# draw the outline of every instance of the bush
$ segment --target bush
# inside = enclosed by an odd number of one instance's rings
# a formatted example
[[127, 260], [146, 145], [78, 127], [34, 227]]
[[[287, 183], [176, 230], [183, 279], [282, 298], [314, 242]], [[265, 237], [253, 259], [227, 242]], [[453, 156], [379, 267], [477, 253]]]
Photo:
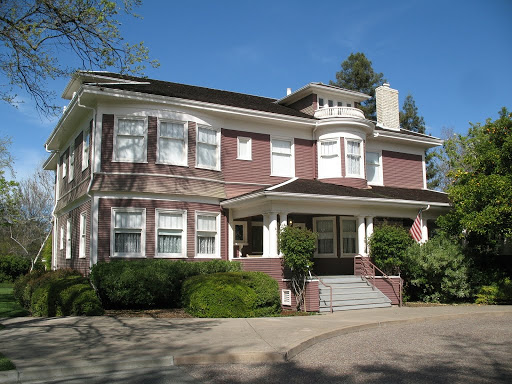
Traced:
[[407, 230], [402, 227], [384, 224], [375, 228], [374, 232], [369, 240], [370, 256], [375, 265], [388, 275], [396, 274], [401, 270], [404, 263], [405, 252], [414, 242]]
[[512, 282], [510, 278], [506, 278], [497, 283], [481, 287], [479, 291], [475, 302], [478, 304], [486, 304], [490, 305], [499, 304], [508, 304], [512, 303]]
[[406, 283], [405, 290], [409, 299], [430, 302], [448, 302], [457, 301], [469, 297], [470, 293], [470, 287], [468, 281], [468, 269], [460, 246], [443, 236], [436, 236], [424, 244], [412, 244], [405, 253], [402, 266], [403, 276]]
[[25, 308], [30, 310], [33, 316], [57, 316], [80, 315], [99, 315], [103, 314], [103, 309], [99, 300], [95, 293], [94, 289], [90, 286], [88, 279], [80, 275], [77, 271], [63, 269], [55, 271], [31, 273], [17, 280], [15, 284], [14, 292], [15, 296]]
[[280, 313], [280, 301], [277, 282], [269, 276], [261, 272], [233, 272], [229, 273], [219, 273], [208, 275], [194, 276], [185, 281], [182, 290], [183, 305], [190, 314], [199, 317], [249, 317], [272, 316]]
[[31, 263], [29, 259], [18, 256], [10, 255], [0, 255], [0, 282], [14, 282], [19, 276], [24, 275], [30, 270]]
[[41, 253], [41, 257], [42, 263], [43, 263], [46, 270], [51, 270], [52, 256], [52, 235], [50, 235], [47, 240], [43, 248]]
[[220, 272], [241, 271], [241, 263], [218, 260], [199, 262], [192, 262], [149, 259], [151, 260], [118, 260], [107, 263], [99, 263], [93, 266], [91, 273], [91, 280], [95, 287], [105, 308], [129, 309], [164, 308], [170, 308], [180, 306], [180, 297], [181, 287], [184, 281], [191, 276]]

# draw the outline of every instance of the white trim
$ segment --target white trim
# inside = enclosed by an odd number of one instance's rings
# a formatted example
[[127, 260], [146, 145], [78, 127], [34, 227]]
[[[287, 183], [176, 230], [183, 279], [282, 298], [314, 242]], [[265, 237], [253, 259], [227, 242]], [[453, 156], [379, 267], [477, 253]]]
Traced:
[[59, 244], [59, 249], [60, 251], [64, 250], [65, 236], [64, 225], [60, 225], [60, 229]]
[[[369, 185], [382, 186], [384, 185], [383, 178], [383, 162], [382, 151], [381, 149], [377, 150], [369, 150], [367, 149], [365, 153], [365, 172], [368, 184]], [[374, 153], [378, 154], [379, 160], [379, 164], [377, 168], [379, 175], [380, 182], [371, 182], [368, 178], [368, 158], [367, 154], [369, 153]]]
[[86, 246], [87, 223], [87, 213], [88, 212], [84, 211], [80, 213], [79, 234], [79, 258], [86, 258], [85, 250]]
[[[237, 136], [237, 159], [240, 160], [251, 161], [252, 159], [252, 139], [251, 137]], [[240, 155], [240, 143], [241, 139], [246, 140], [247, 140], [248, 153], [245, 157]]]
[[91, 174], [96, 173], [101, 171], [101, 149], [102, 141], [103, 111], [99, 110], [96, 114], [93, 124], [91, 135], [92, 141], [94, 148], [91, 160], [92, 164]]
[[[364, 147], [364, 141], [360, 139], [345, 138], [344, 142], [345, 172], [345, 177], [356, 178], [364, 178], [365, 169], [366, 163], [365, 164]], [[359, 142], [360, 170], [360, 174], [353, 174], [349, 173], [349, 166], [348, 157], [349, 155], [347, 150], [349, 141], [352, 142]]]
[[90, 268], [97, 263], [98, 238], [98, 234], [99, 200], [98, 196], [92, 196], [91, 202], [90, 225]]
[[65, 259], [70, 260], [72, 257], [72, 220], [73, 219], [69, 218], [66, 221], [66, 238], [65, 255]]
[[278, 184], [270, 187], [266, 189], [266, 191], [270, 191], [280, 187], [288, 184], [298, 179], [297, 177], [294, 177], [288, 180]]
[[[91, 136], [90, 121], [87, 126], [88, 127], [83, 130], [82, 145], [82, 160], [81, 158], [82, 165], [81, 169], [83, 171], [88, 168], [90, 160], [91, 144]], [[89, 138], [88, 143], [86, 148], [86, 137], [87, 137]], [[87, 152], [86, 154], [86, 150], [87, 148]]]
[[[155, 164], [161, 164], [179, 166], [188, 166], [188, 122], [186, 121], [177, 120], [161, 118], [157, 118], [157, 136], [156, 155], [156, 159]], [[161, 122], [168, 123], [178, 124], [183, 125], [184, 134], [184, 138], [183, 143], [184, 143], [183, 154], [183, 162], [179, 163], [160, 161], [159, 157], [160, 155], [160, 128]]]
[[[113, 141], [112, 162], [140, 163], [147, 163], [148, 132], [148, 120], [147, 116], [139, 117], [141, 116], [120, 115], [114, 117]], [[117, 151], [118, 122], [120, 120], [132, 120], [143, 121], [144, 152], [142, 160], [136, 160], [125, 158], [119, 158]]]
[[[146, 208], [120, 207], [111, 207], [111, 226], [110, 230], [111, 234], [110, 239], [110, 258], [145, 258], [146, 256], [145, 242], [146, 238]], [[141, 235], [141, 248], [140, 252], [134, 253], [136, 252], [118, 253], [115, 252], [115, 216], [116, 212], [134, 212], [141, 213], [142, 217], [141, 222], [142, 222]]]
[[290, 306], [292, 305], [291, 294], [291, 290], [289, 289], [282, 289], [281, 292], [281, 304], [284, 306]]
[[75, 170], [76, 157], [75, 148], [75, 139], [73, 139], [69, 147], [68, 160], [69, 165], [68, 166], [68, 183], [69, 183], [74, 180]]
[[321, 220], [324, 221], [330, 220], [333, 224], [333, 253], [326, 253], [322, 254], [318, 253], [318, 245], [315, 251], [314, 257], [319, 258], [336, 258], [337, 256], [337, 229], [336, 216], [319, 216], [317, 217], [313, 217], [313, 232], [317, 233], [317, 221]]
[[[187, 258], [187, 211], [180, 209], [172, 209], [156, 208], [155, 211], [155, 258]], [[159, 253], [158, 250], [159, 223], [159, 216], [161, 213], [180, 214], [182, 219], [181, 240], [181, 253]]]
[[[195, 211], [194, 226], [194, 237], [195, 249], [194, 258], [221, 258], [220, 251], [221, 246], [220, 242], [221, 236], [220, 216], [221, 216], [219, 212], [203, 211]], [[202, 254], [198, 253], [198, 240], [197, 242], [198, 234], [197, 226], [198, 220], [198, 216], [216, 216], [216, 224], [215, 247], [215, 254]]]
[[[293, 137], [288, 137], [274, 136], [270, 135], [270, 152], [271, 172], [270, 176], [285, 177], [295, 177], [295, 146]], [[290, 174], [284, 175], [275, 173], [273, 163], [273, 140], [281, 141], [285, 141], [290, 142]]]
[[95, 192], [93, 196], [104, 199], [120, 199], [127, 200], [125, 199], [142, 200], [154, 200], [172, 202], [179, 202], [196, 203], [214, 205], [218, 207], [221, 199], [219, 198], [196, 196], [181, 195], [177, 195], [149, 194], [133, 192], [103, 192]]
[[[221, 132], [220, 128], [213, 127], [209, 125], [203, 124], [196, 124], [196, 162], [195, 167], [201, 169], [207, 169], [211, 170], [220, 171], [221, 169]], [[216, 132], [216, 166], [212, 167], [205, 165], [199, 165], [199, 155], [198, 157], [199, 149], [199, 130], [200, 128], [204, 129], [208, 129]], [[207, 144], [210, 145], [212, 144]]]

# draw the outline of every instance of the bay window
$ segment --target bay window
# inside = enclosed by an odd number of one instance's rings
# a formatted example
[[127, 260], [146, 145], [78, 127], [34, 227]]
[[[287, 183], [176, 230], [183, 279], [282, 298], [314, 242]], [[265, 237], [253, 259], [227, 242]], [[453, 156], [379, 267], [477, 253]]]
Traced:
[[350, 176], [355, 177], [362, 177], [361, 154], [362, 142], [358, 140], [346, 140], [346, 175], [350, 177]]
[[145, 257], [145, 209], [127, 208], [113, 208], [112, 213], [112, 222], [111, 255], [115, 257]]
[[196, 257], [215, 258], [220, 258], [220, 243], [219, 239], [220, 217], [219, 213], [197, 212], [196, 215]]
[[164, 210], [156, 209], [156, 257], [187, 257], [186, 246], [186, 221], [186, 211], [178, 210]]
[[198, 126], [197, 131], [197, 151], [196, 162], [198, 167], [216, 170], [220, 170], [220, 162], [219, 139], [220, 133], [218, 130], [207, 127]]
[[180, 165], [187, 166], [187, 131], [185, 122], [179, 122], [159, 121], [158, 130], [158, 154], [157, 158], [159, 163], [174, 165]]
[[293, 141], [285, 139], [271, 139], [271, 176], [294, 177], [293, 150]]
[[147, 138], [146, 119], [142, 118], [117, 118], [114, 130], [114, 152], [113, 150], [114, 161], [125, 162], [147, 162]]

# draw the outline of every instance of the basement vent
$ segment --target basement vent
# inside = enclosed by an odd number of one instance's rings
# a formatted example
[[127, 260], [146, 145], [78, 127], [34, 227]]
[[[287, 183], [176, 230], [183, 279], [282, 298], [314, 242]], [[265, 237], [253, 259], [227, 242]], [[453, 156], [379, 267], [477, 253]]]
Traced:
[[281, 295], [281, 299], [282, 305], [287, 306], [291, 306], [292, 304], [291, 297], [292, 299], [291, 290], [289, 289], [282, 289]]

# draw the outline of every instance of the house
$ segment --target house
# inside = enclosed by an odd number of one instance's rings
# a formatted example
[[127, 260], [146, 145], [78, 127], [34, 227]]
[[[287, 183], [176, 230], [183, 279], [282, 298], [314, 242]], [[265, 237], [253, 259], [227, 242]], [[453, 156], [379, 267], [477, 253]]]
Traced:
[[[361, 274], [358, 265], [367, 258], [367, 240], [376, 222], [391, 220], [410, 226], [421, 208], [429, 208], [423, 212], [422, 237], [426, 241], [430, 223], [450, 205], [445, 194], [426, 189], [425, 150], [442, 144], [441, 139], [400, 129], [398, 115], [398, 92], [385, 84], [376, 90], [378, 122], [367, 120], [357, 104], [369, 99], [368, 95], [320, 83], [311, 83], [277, 100], [270, 98], [104, 72], [79, 72], [69, 82], [62, 96], [70, 102], [45, 145], [51, 153], [43, 167], [56, 173], [52, 268], [75, 268], [86, 274], [95, 263], [116, 259], [159, 258], [194, 261], [210, 259], [240, 260], [246, 269], [265, 271], [278, 280], [283, 290], [283, 303], [290, 304], [278, 247], [278, 228], [289, 225], [311, 229], [319, 234], [314, 271], [316, 276]], [[323, 285], [321, 276], [318, 283], [310, 284], [310, 308], [318, 309], [318, 284]]]

